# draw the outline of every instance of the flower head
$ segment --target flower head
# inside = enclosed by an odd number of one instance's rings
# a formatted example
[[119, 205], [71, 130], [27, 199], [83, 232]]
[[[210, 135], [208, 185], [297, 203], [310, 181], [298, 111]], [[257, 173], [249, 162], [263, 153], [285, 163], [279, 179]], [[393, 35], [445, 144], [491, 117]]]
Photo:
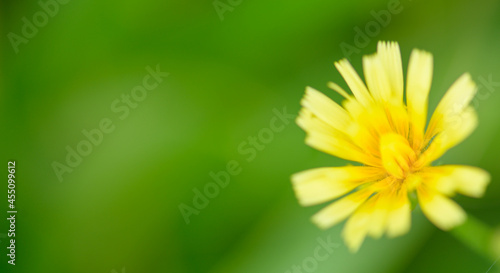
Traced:
[[477, 125], [477, 115], [469, 104], [478, 89], [469, 74], [465, 74], [455, 81], [437, 106], [426, 129], [428, 96], [432, 82], [433, 59], [430, 53], [414, 49], [410, 56], [406, 84], [406, 105], [404, 101], [404, 81], [400, 50], [397, 42], [379, 42], [377, 53], [363, 58], [363, 69], [366, 85], [346, 59], [334, 63], [354, 95], [349, 94], [336, 84], [330, 82], [328, 86], [346, 98], [341, 106], [309, 86], [301, 103], [303, 107], [296, 122], [307, 134], [306, 143], [319, 150], [340, 158], [360, 163], [356, 166], [328, 167], [309, 170], [293, 175], [292, 182], [298, 200], [304, 207], [338, 199], [313, 216], [313, 222], [322, 228], [328, 228], [348, 218], [342, 233], [343, 238], [351, 251], [357, 251], [367, 235], [377, 238], [386, 233], [391, 238], [407, 233], [411, 225], [411, 207], [409, 195], [415, 193], [423, 212], [430, 221], [443, 230], [448, 230], [464, 222], [466, 214], [461, 207], [449, 198], [458, 193], [473, 197], [481, 197], [490, 179], [488, 173], [479, 168], [457, 165], [431, 166], [432, 162], [470, 135]]

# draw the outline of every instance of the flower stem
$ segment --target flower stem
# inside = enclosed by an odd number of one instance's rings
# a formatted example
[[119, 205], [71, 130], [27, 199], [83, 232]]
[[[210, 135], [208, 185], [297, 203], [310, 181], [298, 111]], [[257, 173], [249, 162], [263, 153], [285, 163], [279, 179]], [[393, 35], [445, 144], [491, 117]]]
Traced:
[[468, 217], [465, 223], [455, 228], [450, 231], [457, 239], [480, 255], [492, 261], [496, 261], [500, 256], [500, 228], [493, 229], [478, 219], [468, 214]]

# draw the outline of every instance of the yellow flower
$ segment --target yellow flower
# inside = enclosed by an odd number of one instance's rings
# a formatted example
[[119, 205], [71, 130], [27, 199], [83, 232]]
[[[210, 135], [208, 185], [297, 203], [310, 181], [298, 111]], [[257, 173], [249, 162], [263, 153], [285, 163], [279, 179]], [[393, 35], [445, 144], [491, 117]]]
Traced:
[[313, 205], [340, 198], [313, 216], [312, 221], [322, 228], [328, 228], [348, 218], [343, 230], [342, 235], [349, 249], [354, 252], [358, 250], [367, 235], [378, 238], [385, 234], [390, 237], [402, 235], [409, 231], [411, 224], [411, 204], [408, 196], [415, 192], [423, 212], [430, 221], [443, 230], [448, 230], [464, 222], [467, 215], [460, 206], [449, 198], [457, 193], [473, 197], [481, 197], [490, 179], [488, 172], [478, 168], [458, 165], [431, 166], [432, 162], [470, 135], [477, 125], [477, 115], [469, 104], [477, 89], [469, 74], [465, 74], [453, 83], [437, 107], [426, 129], [428, 96], [432, 81], [433, 59], [430, 53], [414, 49], [410, 57], [406, 83], [406, 105], [404, 101], [404, 85], [402, 64], [399, 46], [396, 42], [379, 42], [377, 53], [363, 58], [363, 68], [366, 86], [346, 58], [334, 64], [354, 95], [349, 94], [336, 84], [328, 83], [330, 87], [345, 98], [341, 106], [309, 86], [301, 103], [303, 107], [297, 119], [298, 125], [307, 132], [306, 143], [319, 150], [340, 158], [360, 163], [359, 166], [329, 167], [314, 169], [295, 174], [292, 178], [293, 187], [299, 202], [305, 206]]

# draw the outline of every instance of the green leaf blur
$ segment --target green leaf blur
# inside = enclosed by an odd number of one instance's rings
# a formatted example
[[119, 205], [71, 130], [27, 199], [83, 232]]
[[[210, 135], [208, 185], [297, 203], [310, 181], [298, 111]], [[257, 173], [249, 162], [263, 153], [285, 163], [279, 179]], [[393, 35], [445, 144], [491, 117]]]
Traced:
[[[433, 52], [435, 67], [429, 109], [434, 108], [451, 83], [464, 72], [469, 72], [481, 88], [472, 105], [478, 110], [480, 125], [473, 135], [445, 155], [438, 163], [468, 164], [486, 169], [493, 177], [484, 199], [459, 197], [457, 201], [471, 214], [493, 226], [500, 226], [500, 170], [498, 161], [500, 130], [500, 2], [492, 0], [470, 1], [391, 0], [387, 1], [263, 1], [228, 0], [212, 1], [50, 1], [5, 1], [0, 4], [0, 142], [1, 163], [17, 160], [17, 188], [16, 267], [7, 264], [6, 250], [8, 238], [0, 237], [0, 272], [72, 273], [147, 272], [209, 273], [293, 272], [293, 265], [302, 266], [302, 272], [380, 273], [403, 272], [486, 272], [492, 264], [430, 224], [418, 209], [413, 212], [411, 233], [396, 239], [368, 239], [357, 254], [349, 254], [340, 236], [342, 224], [323, 232], [310, 222], [310, 217], [324, 205], [307, 208], [298, 205], [290, 184], [290, 174], [310, 168], [341, 165], [346, 163], [304, 145], [305, 135], [291, 119], [276, 120], [276, 111], [296, 115], [305, 86], [309, 85], [321, 90], [339, 102], [340, 97], [327, 90], [326, 83], [330, 80], [347, 87], [332, 63], [347, 56], [360, 73], [362, 55], [374, 53], [378, 40], [394, 40], [400, 43], [405, 73], [411, 49], [418, 48]], [[54, 161], [67, 166], [68, 147], [77, 152], [79, 143], [88, 139], [82, 131], [100, 130], [102, 119], [110, 120], [114, 129], [102, 137], [70, 172], [63, 172], [61, 182], [54, 170]], [[193, 207], [193, 198], [218, 176], [222, 182], [228, 169], [237, 170], [205, 205], [186, 220], [179, 207], [182, 203]], [[156, 67], [169, 74], [132, 107], [121, 100], [144, 84], [144, 79]], [[322, 261], [310, 262], [320, 240], [330, 240], [338, 246]], [[10, 33], [23, 37], [24, 17], [38, 29], [32, 38], [14, 38]], [[7, 217], [6, 182], [2, 182], [0, 215]], [[46, 19], [37, 15], [49, 2], [57, 4]], [[7, 221], [0, 220], [0, 236], [8, 231]], [[128, 112], [112, 110], [116, 100], [116, 107], [126, 107]], [[342, 49], [347, 44], [356, 49], [349, 53]], [[255, 137], [259, 148], [250, 143]], [[400, 12], [386, 12], [393, 7]]]

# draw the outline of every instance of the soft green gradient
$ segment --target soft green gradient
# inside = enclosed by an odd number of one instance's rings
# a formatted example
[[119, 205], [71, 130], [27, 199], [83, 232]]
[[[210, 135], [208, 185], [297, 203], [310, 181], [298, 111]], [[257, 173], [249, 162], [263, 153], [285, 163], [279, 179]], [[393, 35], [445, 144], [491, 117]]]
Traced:
[[[17, 160], [17, 264], [14, 271], [7, 263], [5, 239], [0, 237], [0, 272], [77, 273], [143, 272], [215, 273], [284, 272], [313, 254], [318, 238], [330, 238], [341, 245], [324, 261], [320, 262], [316, 272], [412, 272], [486, 272], [492, 263], [469, 250], [449, 234], [438, 230], [429, 223], [418, 209], [414, 212], [411, 233], [396, 239], [367, 240], [357, 255], [349, 254], [340, 237], [341, 225], [325, 231], [319, 230], [308, 219], [324, 205], [307, 208], [298, 206], [290, 185], [290, 174], [310, 168], [342, 165], [346, 163], [304, 145], [304, 132], [291, 122], [250, 162], [237, 150], [240, 144], [269, 125], [275, 108], [297, 114], [305, 86], [313, 86], [340, 100], [325, 84], [330, 80], [346, 86], [332, 63], [344, 57], [339, 45], [342, 41], [353, 45], [356, 26], [361, 28], [374, 19], [370, 12], [387, 9], [387, 1], [266, 1], [262, 0], [244, 1], [220, 20], [211, 1], [70, 1], [26, 44], [21, 44], [16, 55], [7, 37], [9, 31], [20, 35], [24, 16], [30, 18], [41, 9], [37, 2], [2, 1], [0, 5], [0, 145], [2, 169], [10, 158]], [[349, 57], [357, 70], [361, 72], [361, 56], [375, 52], [377, 40], [397, 40], [401, 46], [405, 73], [410, 51], [416, 47], [434, 53], [435, 69], [430, 101], [431, 110], [454, 80], [467, 71], [480, 83], [480, 76], [500, 83], [500, 5], [498, 1], [445, 1], [401, 0], [402, 10], [360, 52]], [[438, 163], [469, 164], [487, 169], [494, 177], [485, 197], [479, 200], [461, 197], [456, 200], [470, 213], [494, 227], [500, 224], [500, 172], [498, 156], [500, 152], [500, 85], [491, 90], [482, 87], [483, 98], [474, 103], [480, 117], [480, 126], [470, 138], [446, 154]], [[74, 148], [84, 137], [80, 131], [96, 128], [102, 118], [111, 118], [116, 128], [60, 183], [50, 165], [55, 161], [64, 162], [67, 144]], [[242, 169], [209, 205], [186, 224], [178, 208], [180, 203], [191, 204], [194, 187], [201, 189], [211, 180], [209, 173], [224, 170], [230, 160], [239, 161]], [[140, 83], [147, 73], [144, 67], [157, 65], [171, 74], [123, 121], [110, 108], [111, 103]], [[0, 215], [6, 216], [6, 177], [0, 192]], [[0, 233], [7, 231], [6, 220], [1, 220]]]

